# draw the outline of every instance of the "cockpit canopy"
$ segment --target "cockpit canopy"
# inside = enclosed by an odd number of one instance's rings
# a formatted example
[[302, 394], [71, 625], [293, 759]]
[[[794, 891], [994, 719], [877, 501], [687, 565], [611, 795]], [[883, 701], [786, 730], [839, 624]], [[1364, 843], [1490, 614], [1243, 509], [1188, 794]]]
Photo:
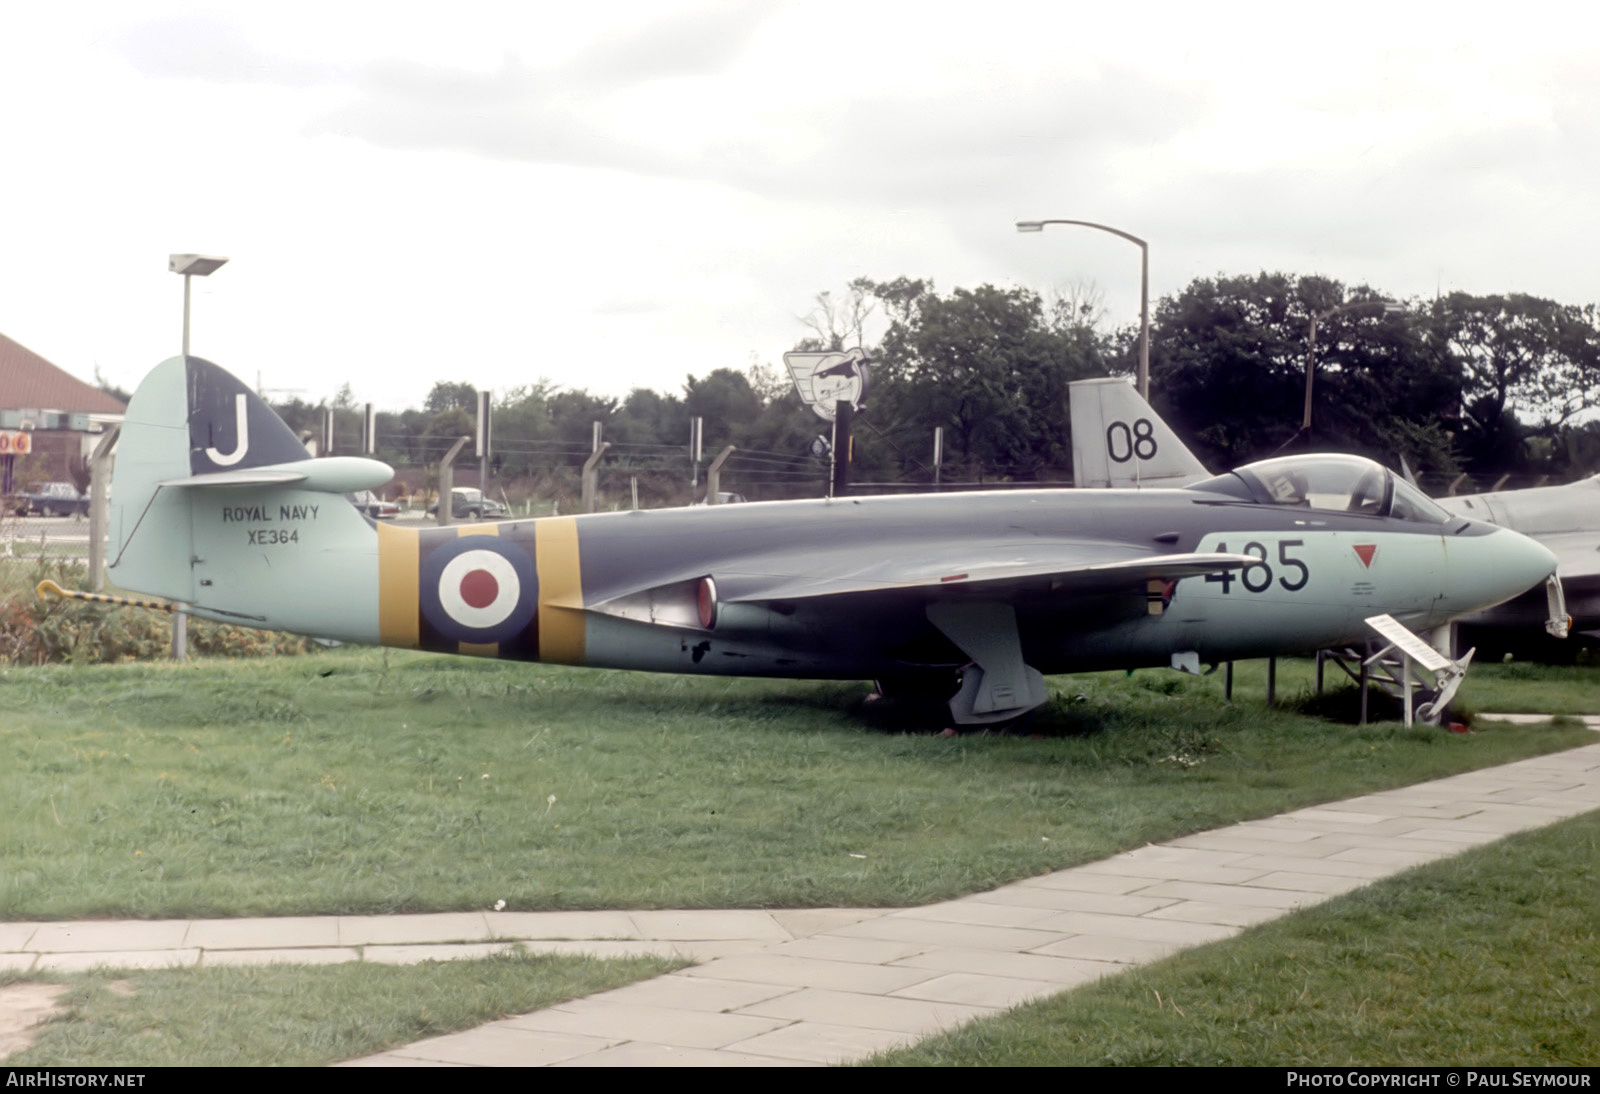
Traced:
[[1448, 523], [1453, 517], [1416, 488], [1376, 462], [1355, 455], [1311, 454], [1276, 458], [1249, 464], [1228, 474], [1191, 485], [1191, 489], [1222, 493], [1259, 504], [1289, 506], [1434, 524]]

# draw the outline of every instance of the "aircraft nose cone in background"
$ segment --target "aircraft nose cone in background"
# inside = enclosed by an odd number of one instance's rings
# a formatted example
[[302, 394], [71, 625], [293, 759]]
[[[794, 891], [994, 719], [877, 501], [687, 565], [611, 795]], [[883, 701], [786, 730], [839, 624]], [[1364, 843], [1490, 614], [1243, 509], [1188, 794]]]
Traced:
[[1539, 542], [1513, 530], [1477, 524], [1474, 532], [1486, 527], [1493, 528], [1485, 534], [1458, 535], [1447, 540], [1451, 579], [1440, 604], [1453, 616], [1480, 610], [1505, 602], [1540, 584], [1556, 572], [1557, 557]]

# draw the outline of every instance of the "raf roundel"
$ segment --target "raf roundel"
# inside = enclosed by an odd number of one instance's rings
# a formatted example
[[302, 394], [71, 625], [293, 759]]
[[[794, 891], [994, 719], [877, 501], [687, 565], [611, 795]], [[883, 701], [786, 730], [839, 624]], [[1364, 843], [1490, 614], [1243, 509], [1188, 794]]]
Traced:
[[420, 605], [425, 619], [441, 636], [456, 642], [482, 644], [506, 642], [522, 632], [534, 618], [537, 604], [537, 579], [533, 561], [516, 542], [497, 536], [468, 536], [454, 539], [431, 552], [423, 562], [420, 577]]

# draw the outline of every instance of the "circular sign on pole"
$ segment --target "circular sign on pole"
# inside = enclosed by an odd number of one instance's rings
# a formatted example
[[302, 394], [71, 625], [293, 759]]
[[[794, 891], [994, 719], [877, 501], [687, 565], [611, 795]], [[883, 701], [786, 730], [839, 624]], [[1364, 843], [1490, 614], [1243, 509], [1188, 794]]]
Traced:
[[12, 450], [18, 454], [28, 454], [31, 450], [31, 435], [25, 432], [21, 432], [13, 435]]
[[863, 350], [859, 347], [846, 351], [812, 352], [793, 352], [783, 355], [800, 399], [820, 417], [829, 421], [834, 420], [837, 402], [847, 402], [856, 410], [863, 409], [868, 387], [868, 358]]

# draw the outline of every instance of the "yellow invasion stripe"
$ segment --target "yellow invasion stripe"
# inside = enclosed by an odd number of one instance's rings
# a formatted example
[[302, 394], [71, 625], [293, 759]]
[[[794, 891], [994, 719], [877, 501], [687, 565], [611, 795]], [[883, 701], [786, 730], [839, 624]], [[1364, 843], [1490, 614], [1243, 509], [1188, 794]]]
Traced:
[[419, 643], [419, 604], [420, 536], [417, 530], [393, 528], [379, 521], [377, 528], [379, 552], [379, 642], [385, 646], [414, 649]]
[[555, 517], [536, 521], [536, 565], [539, 583], [538, 627], [540, 660], [582, 665], [585, 652], [585, 619], [583, 609], [577, 524], [574, 517]]
[[[499, 654], [499, 643], [480, 644], [463, 642], [458, 644], [460, 653], [464, 655], [497, 658]], [[494, 524], [460, 525], [457, 533], [460, 538], [475, 535], [499, 536], [498, 526]]]

